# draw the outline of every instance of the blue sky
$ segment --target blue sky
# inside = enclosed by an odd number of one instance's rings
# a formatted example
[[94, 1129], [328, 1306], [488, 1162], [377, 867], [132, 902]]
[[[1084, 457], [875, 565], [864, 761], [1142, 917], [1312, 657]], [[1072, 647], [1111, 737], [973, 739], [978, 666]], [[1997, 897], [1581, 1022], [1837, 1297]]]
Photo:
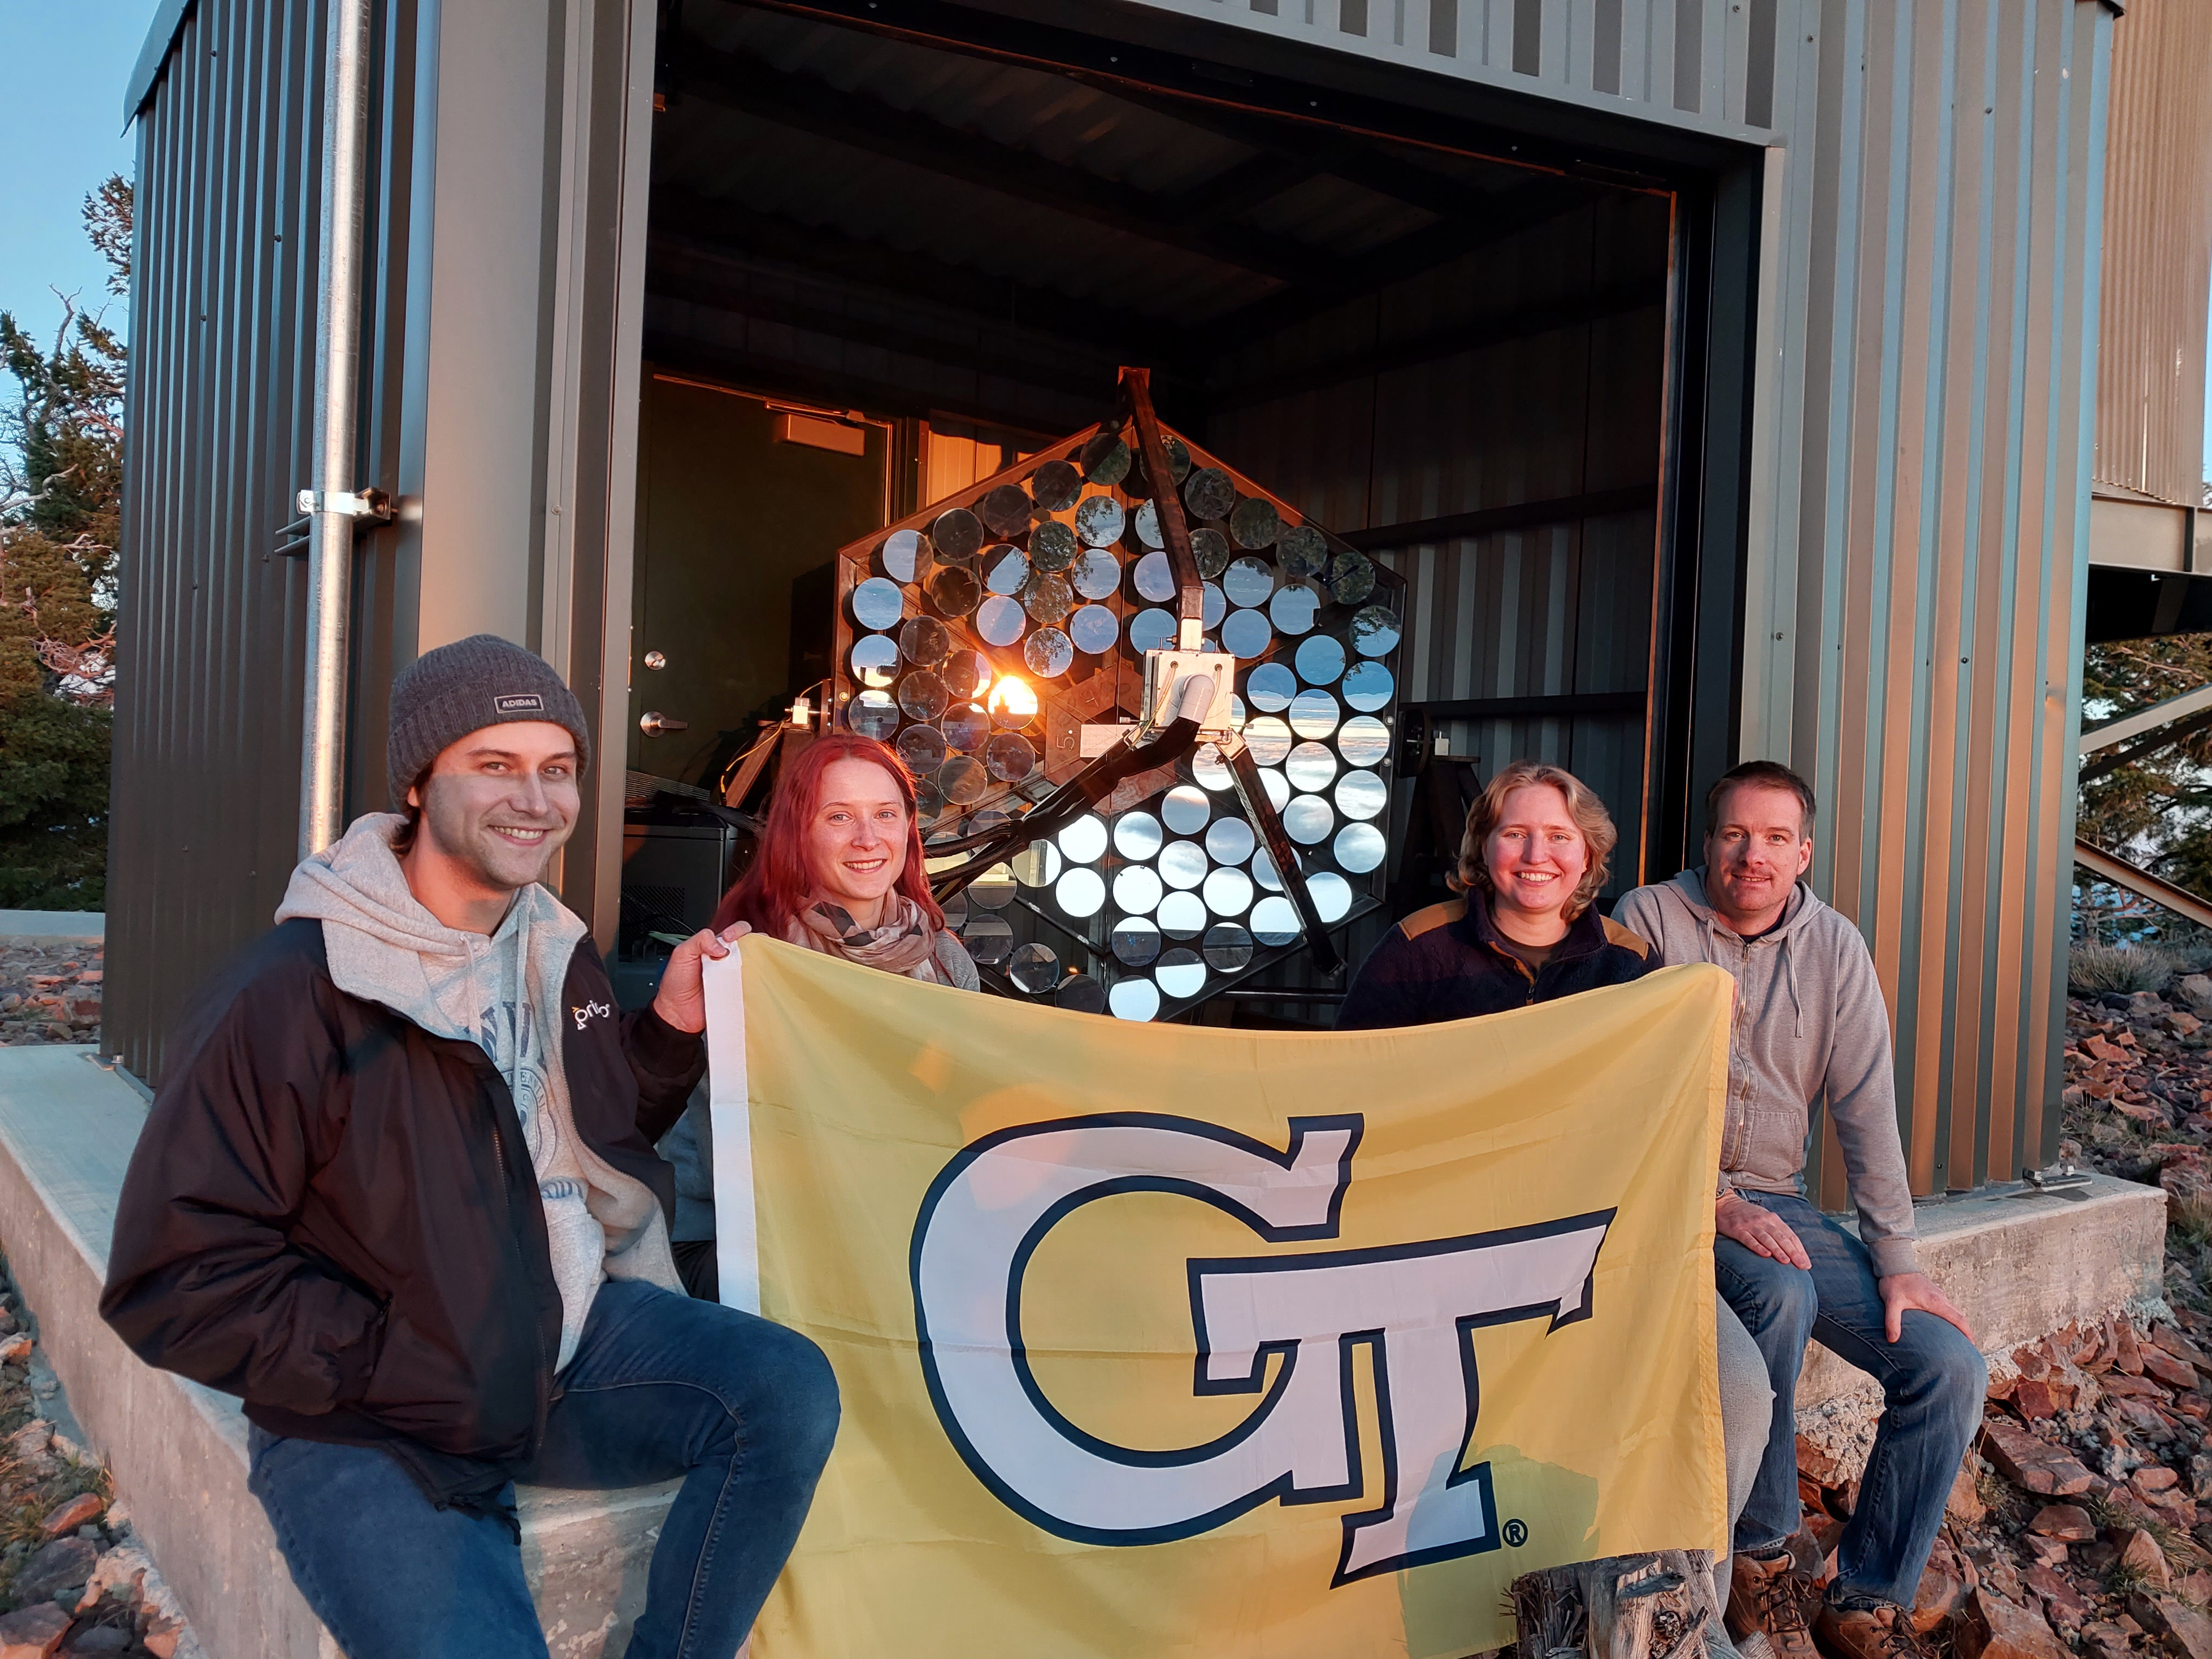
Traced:
[[106, 267], [82, 235], [79, 210], [83, 198], [112, 173], [133, 171], [134, 145], [122, 130], [121, 108], [130, 73], [156, 8], [156, 0], [0, 0], [0, 60], [11, 65], [7, 94], [0, 102], [0, 304], [44, 339], [61, 319], [61, 306], [49, 289], [76, 292], [89, 307], [109, 306], [112, 322], [124, 319], [124, 303], [106, 293]]

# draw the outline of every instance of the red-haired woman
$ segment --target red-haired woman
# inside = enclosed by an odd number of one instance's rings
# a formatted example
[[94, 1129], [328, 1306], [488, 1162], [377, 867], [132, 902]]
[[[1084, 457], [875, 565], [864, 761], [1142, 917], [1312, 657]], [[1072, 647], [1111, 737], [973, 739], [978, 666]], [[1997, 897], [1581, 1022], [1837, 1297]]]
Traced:
[[965, 949], [948, 930], [927, 883], [912, 777], [895, 751], [878, 741], [849, 733], [820, 738], [799, 754], [779, 779], [755, 857], [746, 873], [723, 899], [712, 924], [728, 939], [755, 931], [862, 965], [971, 990], [979, 988], [975, 969]]
[[[778, 780], [752, 864], [718, 907], [712, 926], [728, 941], [755, 931], [861, 965], [971, 991], [980, 988], [975, 963], [949, 929], [927, 884], [912, 777], [895, 750], [873, 739], [841, 732], [818, 738], [788, 764]], [[681, 1119], [659, 1146], [677, 1170], [678, 1203], [672, 1243], [678, 1270], [694, 1297], [717, 1300], [711, 1124], [704, 1083]]]

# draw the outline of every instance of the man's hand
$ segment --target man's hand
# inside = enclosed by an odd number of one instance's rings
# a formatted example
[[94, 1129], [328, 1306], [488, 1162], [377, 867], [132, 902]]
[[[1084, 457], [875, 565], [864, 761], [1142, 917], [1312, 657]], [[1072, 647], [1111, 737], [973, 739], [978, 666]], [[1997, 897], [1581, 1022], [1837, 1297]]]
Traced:
[[653, 1006], [657, 1015], [673, 1029], [690, 1033], [702, 1032], [707, 1023], [702, 963], [705, 958], [720, 959], [729, 955], [728, 945], [750, 932], [750, 925], [739, 921], [718, 936], [711, 928], [700, 931], [674, 949], [664, 970]]
[[1880, 1278], [1877, 1285], [1886, 1310], [1886, 1340], [1893, 1344], [1901, 1339], [1901, 1314], [1910, 1308], [1929, 1312], [1951, 1323], [1971, 1340], [1973, 1334], [1963, 1314], [1924, 1273], [1913, 1272]]
[[1794, 1230], [1776, 1215], [1732, 1191], [1717, 1200], [1716, 1231], [1759, 1254], [1808, 1271], [1810, 1267], [1809, 1257]]

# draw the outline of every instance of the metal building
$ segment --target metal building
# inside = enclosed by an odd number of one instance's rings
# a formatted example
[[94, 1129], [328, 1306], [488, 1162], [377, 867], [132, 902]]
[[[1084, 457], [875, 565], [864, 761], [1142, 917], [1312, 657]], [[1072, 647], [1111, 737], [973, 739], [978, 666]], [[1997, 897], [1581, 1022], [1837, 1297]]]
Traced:
[[[295, 858], [309, 595], [295, 492], [317, 483], [313, 373], [327, 16], [369, 15], [356, 478], [397, 509], [356, 536], [343, 810], [383, 807], [380, 700], [392, 672], [425, 647], [487, 629], [544, 652], [597, 714], [605, 764], [562, 871], [562, 894], [613, 944], [621, 911], [624, 770], [697, 783], [715, 763], [704, 741], [642, 735], [642, 714], [684, 713], [702, 738], [801, 679], [816, 558], [1103, 412], [1117, 362], [1152, 364], [1164, 416], [1406, 579], [1403, 759], [1556, 757], [1601, 788], [1623, 827], [1615, 890], [1694, 857], [1705, 785], [1738, 757], [1789, 759], [1821, 793], [1815, 884], [1867, 934], [1895, 1014], [1900, 1108], [1916, 1185], [1931, 1192], [2008, 1176], [2052, 1152], [2093, 458], [2103, 467], [2096, 331], [2114, 44], [2147, 22], [2102, 0], [170, 0], [132, 80], [140, 187], [112, 871], [110, 1028], [143, 1077], [194, 982], [267, 920]], [[697, 675], [702, 651], [742, 638], [744, 672]], [[1395, 810], [1401, 837], [1420, 815], [1417, 781]]]

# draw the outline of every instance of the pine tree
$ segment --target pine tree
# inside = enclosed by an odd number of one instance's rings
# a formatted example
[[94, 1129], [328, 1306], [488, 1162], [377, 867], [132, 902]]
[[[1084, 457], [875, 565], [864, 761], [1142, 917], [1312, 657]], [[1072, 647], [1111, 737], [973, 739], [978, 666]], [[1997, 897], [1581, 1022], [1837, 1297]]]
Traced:
[[[105, 896], [125, 346], [99, 311], [84, 309], [74, 296], [64, 296], [64, 319], [50, 345], [39, 342], [10, 314], [0, 312], [0, 364], [15, 382], [15, 397], [0, 412], [0, 908], [101, 909]], [[86, 198], [86, 234], [111, 264], [110, 291], [128, 288], [132, 186], [118, 174]]]

